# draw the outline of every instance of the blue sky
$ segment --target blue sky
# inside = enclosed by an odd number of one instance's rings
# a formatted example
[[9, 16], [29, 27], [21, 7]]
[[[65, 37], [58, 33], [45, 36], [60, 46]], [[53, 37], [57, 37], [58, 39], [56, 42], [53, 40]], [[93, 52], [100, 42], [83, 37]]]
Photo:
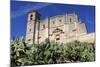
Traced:
[[26, 32], [27, 16], [27, 12], [31, 10], [37, 10], [41, 15], [41, 20], [47, 17], [58, 15], [61, 15], [65, 13], [73, 13], [73, 12], [77, 13], [79, 17], [82, 21], [86, 23], [87, 29], [89, 33], [91, 32], [95, 32], [95, 8], [94, 6], [90, 6], [86, 5], [88, 6], [84, 5], [86, 6], [80, 5], [76, 5], [66, 4], [62, 4], [48, 3], [32, 2], [16, 1], [11, 1], [11, 38], [16, 37], [25, 36]]

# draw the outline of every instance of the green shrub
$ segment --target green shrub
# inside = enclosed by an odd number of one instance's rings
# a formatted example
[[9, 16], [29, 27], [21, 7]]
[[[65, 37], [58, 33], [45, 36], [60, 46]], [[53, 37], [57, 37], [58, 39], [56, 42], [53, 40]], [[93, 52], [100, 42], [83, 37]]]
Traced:
[[34, 44], [30, 47], [27, 47], [27, 44], [26, 44], [24, 39], [22, 38], [17, 38], [16, 40], [11, 42], [11, 65], [12, 67], [16, 66], [29, 65], [47, 64], [65, 63], [74, 62], [82, 62], [91, 61], [95, 61], [95, 48], [93, 43], [88, 43], [75, 41], [70, 43], [63, 44], [62, 42], [62, 44], [54, 42], [49, 42], [48, 38], [47, 40], [46, 38], [45, 42], [38, 44]]

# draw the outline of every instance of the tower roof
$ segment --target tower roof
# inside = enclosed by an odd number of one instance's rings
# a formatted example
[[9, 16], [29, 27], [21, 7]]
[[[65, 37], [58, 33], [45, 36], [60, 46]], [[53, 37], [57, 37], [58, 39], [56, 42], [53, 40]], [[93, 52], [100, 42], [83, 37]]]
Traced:
[[38, 14], [39, 15], [41, 14], [36, 10], [32, 10], [27, 12], [28, 14], [34, 12]]

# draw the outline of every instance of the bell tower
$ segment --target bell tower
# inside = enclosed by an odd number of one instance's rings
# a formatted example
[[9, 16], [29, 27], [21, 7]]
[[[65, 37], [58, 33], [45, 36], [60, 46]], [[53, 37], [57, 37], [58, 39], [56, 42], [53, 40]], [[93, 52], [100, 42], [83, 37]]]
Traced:
[[36, 11], [32, 11], [28, 12], [28, 19], [27, 24], [26, 37], [26, 43], [29, 45], [33, 44], [33, 41], [34, 43], [40, 41], [38, 40], [39, 34], [39, 29], [40, 25], [39, 27], [40, 22], [39, 13]]

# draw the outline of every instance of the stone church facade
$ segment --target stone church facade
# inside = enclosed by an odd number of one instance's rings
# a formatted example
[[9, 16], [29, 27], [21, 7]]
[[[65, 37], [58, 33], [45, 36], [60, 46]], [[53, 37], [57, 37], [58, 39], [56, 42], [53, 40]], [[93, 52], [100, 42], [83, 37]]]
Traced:
[[89, 33], [88, 35], [87, 30], [85, 23], [83, 23], [76, 13], [68, 14], [66, 13], [62, 15], [59, 15], [45, 18], [44, 20], [40, 20], [40, 14], [36, 11], [32, 11], [28, 12], [28, 19], [27, 24], [26, 39], [26, 43], [31, 44], [33, 44], [33, 42], [36, 43], [40, 43], [46, 41], [44, 40], [48, 38], [50, 41], [53, 41], [61, 43], [65, 43], [77, 40], [79, 41], [86, 42], [94, 42], [95, 40], [95, 34], [93, 33]]

